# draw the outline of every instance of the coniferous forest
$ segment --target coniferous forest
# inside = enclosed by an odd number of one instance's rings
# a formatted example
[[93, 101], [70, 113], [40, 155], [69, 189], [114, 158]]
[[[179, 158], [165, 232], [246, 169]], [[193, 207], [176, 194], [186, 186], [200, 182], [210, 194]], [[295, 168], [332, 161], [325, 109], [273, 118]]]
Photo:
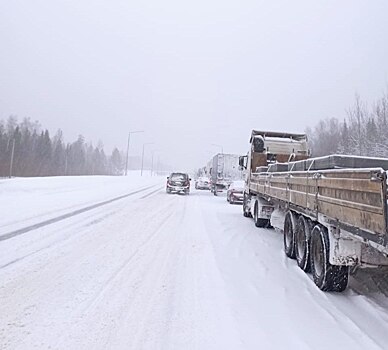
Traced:
[[377, 101], [369, 105], [357, 95], [352, 106], [346, 110], [346, 118], [342, 120], [338, 118], [334, 117], [319, 121], [314, 128], [308, 128], [306, 132], [309, 137], [311, 149], [312, 147], [313, 156], [320, 156], [334, 154], [344, 154], [388, 158], [388, 93], [384, 93]]
[[[80, 135], [74, 142], [66, 143], [61, 130], [58, 130], [56, 134], [52, 136], [47, 129], [43, 129], [38, 122], [32, 122], [28, 117], [19, 123], [16, 117], [10, 116], [7, 121], [0, 121], [0, 177], [13, 176], [27, 177], [36, 176], [90, 175], [120, 175], [123, 173], [124, 163], [123, 156], [116, 147], [111, 154], [107, 156], [104, 151], [102, 145], [94, 146], [90, 143], [85, 142], [84, 137]], [[12, 154], [13, 152], [13, 161], [11, 167]]]

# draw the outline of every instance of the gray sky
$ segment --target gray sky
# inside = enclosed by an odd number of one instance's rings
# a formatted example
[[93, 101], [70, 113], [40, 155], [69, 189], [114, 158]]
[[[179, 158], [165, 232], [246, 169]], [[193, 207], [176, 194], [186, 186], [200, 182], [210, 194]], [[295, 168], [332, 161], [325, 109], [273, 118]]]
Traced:
[[44, 0], [2, 0], [0, 4], [0, 120], [12, 114], [37, 120], [52, 132], [62, 128], [66, 141], [73, 141], [80, 133], [95, 144], [101, 139], [109, 153], [114, 145], [125, 150], [128, 131], [141, 129], [147, 132], [133, 136], [130, 154], [140, 155], [143, 142], [156, 142], [147, 149], [158, 149], [162, 160], [182, 169], [190, 170], [205, 163], [219, 149], [211, 143], [221, 144], [227, 153], [246, 153], [251, 128], [300, 132], [320, 119], [333, 116], [344, 117], [357, 92], [368, 102], [380, 97], [388, 83], [388, 1], [343, 0], [261, 1], [198, 0], [194, 1]]

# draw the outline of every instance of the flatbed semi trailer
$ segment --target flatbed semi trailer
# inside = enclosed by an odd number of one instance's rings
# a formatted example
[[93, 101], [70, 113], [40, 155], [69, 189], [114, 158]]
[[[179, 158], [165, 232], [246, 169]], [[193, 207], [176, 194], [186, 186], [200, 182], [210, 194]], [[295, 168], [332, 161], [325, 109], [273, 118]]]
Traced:
[[299, 267], [306, 272], [311, 272], [315, 283], [321, 290], [342, 292], [347, 286], [350, 267], [377, 266], [388, 266], [388, 257], [387, 174], [388, 160], [384, 159], [347, 156], [340, 155], [316, 158], [308, 158], [307, 137], [298, 136], [303, 145], [300, 146], [299, 160], [295, 151], [293, 134], [284, 134], [282, 156], [271, 153], [270, 157], [284, 160], [288, 152], [289, 161], [281, 163], [273, 163], [268, 156], [264, 165], [264, 159], [269, 147], [255, 148], [254, 138], [258, 136], [266, 143], [270, 142], [266, 137], [269, 133], [254, 131], [251, 137], [251, 149], [247, 156], [240, 160], [240, 165], [248, 169], [244, 194], [243, 213], [245, 217], [254, 217], [254, 222], [257, 227], [273, 227], [283, 232], [284, 250], [288, 257], [296, 260]]

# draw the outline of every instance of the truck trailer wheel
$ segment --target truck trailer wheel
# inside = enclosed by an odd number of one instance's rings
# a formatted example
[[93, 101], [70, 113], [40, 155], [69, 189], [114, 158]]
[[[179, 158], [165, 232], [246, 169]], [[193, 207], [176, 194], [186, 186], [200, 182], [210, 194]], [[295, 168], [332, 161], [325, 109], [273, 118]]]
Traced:
[[256, 203], [254, 207], [254, 220], [255, 226], [261, 228], [268, 227], [269, 223], [269, 220], [267, 219], [259, 218], [258, 215], [258, 204]]
[[349, 267], [345, 266], [339, 266], [330, 264], [329, 259], [329, 239], [327, 229], [320, 225], [316, 225], [312, 232], [310, 246], [311, 258], [310, 260], [312, 272], [315, 284], [323, 291], [343, 292], [346, 289], [348, 282]]
[[248, 195], [244, 194], [243, 205], [243, 216], [246, 217], [252, 217], [251, 212], [250, 214], [249, 208], [246, 202], [247, 202], [247, 196]]
[[309, 221], [302, 214], [298, 219], [295, 231], [295, 255], [298, 265], [303, 271], [308, 272], [310, 271], [310, 233], [311, 235]]
[[294, 221], [292, 217], [292, 213], [288, 212], [286, 215], [284, 225], [284, 249], [286, 256], [292, 259], [295, 259], [295, 234]]

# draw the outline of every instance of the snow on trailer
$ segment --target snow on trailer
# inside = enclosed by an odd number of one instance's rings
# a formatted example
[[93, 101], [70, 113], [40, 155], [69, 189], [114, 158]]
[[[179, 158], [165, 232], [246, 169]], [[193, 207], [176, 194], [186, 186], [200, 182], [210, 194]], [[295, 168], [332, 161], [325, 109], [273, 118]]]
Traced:
[[[306, 272], [312, 272], [315, 282], [320, 289], [327, 291], [343, 291], [347, 286], [350, 267], [381, 266], [388, 266], [387, 193], [387, 175], [384, 170], [388, 168], [388, 160], [379, 158], [343, 156], [338, 155], [300, 160], [289, 162], [271, 164], [272, 159], [287, 158], [287, 149], [283, 148], [281, 156], [274, 154], [268, 155], [265, 148], [259, 148], [254, 144], [255, 138], [251, 138], [251, 149], [246, 159], [241, 161], [249, 171], [247, 177], [243, 207], [244, 216], [253, 216], [255, 225], [259, 227], [273, 226], [284, 233], [284, 251], [289, 258], [296, 259], [299, 267]], [[288, 159], [295, 159], [293, 142], [288, 147]], [[269, 166], [268, 172], [256, 172], [262, 166]], [[304, 148], [308, 150], [306, 136]], [[285, 133], [286, 138], [292, 139], [291, 135]]]

